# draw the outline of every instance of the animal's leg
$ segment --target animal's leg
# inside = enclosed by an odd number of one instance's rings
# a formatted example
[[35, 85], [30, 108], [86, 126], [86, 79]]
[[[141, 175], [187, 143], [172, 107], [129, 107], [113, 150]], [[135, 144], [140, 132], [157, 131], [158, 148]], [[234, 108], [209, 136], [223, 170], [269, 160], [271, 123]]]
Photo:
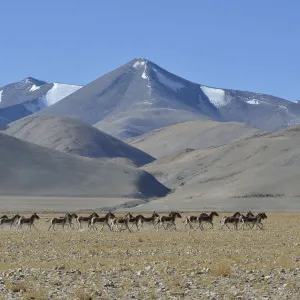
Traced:
[[125, 224], [126, 228], [125, 229], [127, 228], [130, 233], [132, 232], [129, 227], [128, 224]]
[[32, 225], [35, 229], [39, 231], [39, 230], [33, 223]]

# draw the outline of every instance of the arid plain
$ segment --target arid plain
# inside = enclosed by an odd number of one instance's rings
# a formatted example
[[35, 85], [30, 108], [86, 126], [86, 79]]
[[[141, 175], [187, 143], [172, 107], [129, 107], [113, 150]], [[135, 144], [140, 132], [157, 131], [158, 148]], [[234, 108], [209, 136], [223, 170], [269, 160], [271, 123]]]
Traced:
[[[107, 229], [95, 231], [88, 229], [85, 224], [82, 230], [57, 227], [56, 231], [48, 231], [49, 221], [53, 216], [60, 216], [65, 213], [39, 213], [40, 219], [35, 224], [38, 229], [30, 231], [25, 228], [21, 230], [3, 228], [0, 232], [0, 293], [0, 299], [174, 299], [298, 299], [300, 291], [300, 235], [299, 230], [300, 214], [294, 213], [266, 212], [269, 218], [263, 221], [264, 229], [229, 230], [228, 228], [219, 229], [221, 217], [233, 213], [221, 213], [214, 220], [214, 228], [210, 229], [208, 223], [203, 230], [186, 228], [182, 221], [184, 217], [195, 213], [182, 213], [182, 219], [177, 219], [177, 231], [160, 229], [156, 230], [149, 226], [137, 231], [134, 227], [131, 233], [127, 231], [111, 232]], [[126, 212], [119, 212], [117, 216], [123, 216]], [[142, 213], [147, 216], [152, 213]]]

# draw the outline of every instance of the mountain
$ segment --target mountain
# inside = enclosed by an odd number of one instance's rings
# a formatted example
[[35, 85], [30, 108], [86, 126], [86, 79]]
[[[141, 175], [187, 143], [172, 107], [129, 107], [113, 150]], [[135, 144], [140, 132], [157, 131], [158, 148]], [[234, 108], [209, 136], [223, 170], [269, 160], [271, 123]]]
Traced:
[[135, 59], [88, 84], [82, 88], [66, 97], [61, 101], [37, 113], [39, 115], [49, 115], [71, 117], [92, 125], [105, 132], [123, 140], [137, 136], [167, 126], [188, 121], [205, 120], [243, 122], [252, 127], [259, 128], [266, 131], [273, 131], [300, 123], [300, 106], [296, 103], [277, 97], [263, 94], [227, 89], [215, 88], [191, 82], [169, 72], [148, 60], [141, 58]]
[[212, 121], [190, 121], [169, 126], [158, 129], [137, 137], [126, 140], [126, 142], [135, 147], [152, 155], [153, 157], [158, 158], [172, 154], [187, 148], [191, 149], [195, 149], [226, 144], [232, 142], [246, 138], [258, 134], [263, 133], [260, 129], [252, 128], [243, 123], [231, 122], [225, 122], [227, 123]]
[[[121, 197], [144, 198], [164, 196], [169, 190], [148, 173], [139, 169], [99, 159], [91, 159], [65, 153], [26, 142], [2, 133], [0, 133], [0, 166], [2, 171], [0, 174], [0, 194], [5, 196], [9, 195], [26, 196], [57, 196], [62, 197], [69, 196], [74, 197], [78, 196], [87, 197]], [[99, 199], [99, 208], [101, 204], [101, 199]]]
[[141, 59], [136, 59], [105, 75], [88, 84], [79, 90], [65, 98], [58, 103], [39, 112], [38, 115], [46, 115], [65, 116], [77, 119], [89, 124], [94, 125], [99, 129], [118, 138], [123, 139], [134, 136], [140, 135], [154, 129], [189, 120], [210, 119], [212, 115], [215, 120], [221, 118], [217, 109], [206, 98], [199, 102], [200, 86], [171, 74], [151, 62]]
[[[154, 201], [155, 209], [166, 207], [173, 209], [180, 207], [198, 209], [205, 208], [209, 210], [218, 208], [232, 210], [246, 209], [269, 210], [287, 210], [300, 209], [300, 187], [299, 183], [300, 177], [300, 126], [296, 126], [273, 133], [259, 135], [225, 145], [196, 150], [183, 151], [163, 158], [143, 167], [147, 171], [154, 175], [157, 179], [168, 187], [173, 189], [173, 193], [162, 201]], [[141, 209], [152, 209], [152, 203]]]
[[11, 122], [27, 116], [40, 110], [52, 105], [82, 87], [80, 86], [57, 83], [48, 83], [29, 77], [21, 81], [7, 85], [1, 88], [0, 89], [0, 118], [7, 120], [4, 122]]
[[89, 125], [70, 118], [66, 118], [46, 116], [30, 116], [14, 122], [10, 124], [9, 128], [4, 132], [17, 138], [42, 146], [69, 153], [92, 158], [124, 158], [132, 161], [135, 165], [140, 166], [154, 161], [154, 158], [140, 150], [133, 147]]

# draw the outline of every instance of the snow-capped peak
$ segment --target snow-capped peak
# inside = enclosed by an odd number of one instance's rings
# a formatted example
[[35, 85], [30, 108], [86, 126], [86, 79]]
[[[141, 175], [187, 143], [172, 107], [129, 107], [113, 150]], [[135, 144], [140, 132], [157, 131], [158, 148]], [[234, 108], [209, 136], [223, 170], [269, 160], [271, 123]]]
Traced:
[[40, 86], [46, 84], [47, 82], [36, 79], [32, 77], [27, 77], [25, 78], [18, 83], [26, 85], [31, 84], [36, 86]]
[[139, 59], [133, 64], [133, 68], [137, 69], [137, 68], [145, 66], [146, 62], [144, 59]]

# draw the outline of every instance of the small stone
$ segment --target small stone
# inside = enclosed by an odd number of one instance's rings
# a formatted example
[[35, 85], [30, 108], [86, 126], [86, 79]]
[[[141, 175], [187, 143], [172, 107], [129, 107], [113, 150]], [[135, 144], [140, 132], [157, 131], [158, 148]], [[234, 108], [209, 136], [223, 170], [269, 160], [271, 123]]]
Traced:
[[141, 271], [137, 271], [137, 275], [140, 276], [145, 274], [145, 273], [142, 269]]
[[145, 269], [146, 272], [149, 272], [151, 270], [151, 266], [146, 266]]

